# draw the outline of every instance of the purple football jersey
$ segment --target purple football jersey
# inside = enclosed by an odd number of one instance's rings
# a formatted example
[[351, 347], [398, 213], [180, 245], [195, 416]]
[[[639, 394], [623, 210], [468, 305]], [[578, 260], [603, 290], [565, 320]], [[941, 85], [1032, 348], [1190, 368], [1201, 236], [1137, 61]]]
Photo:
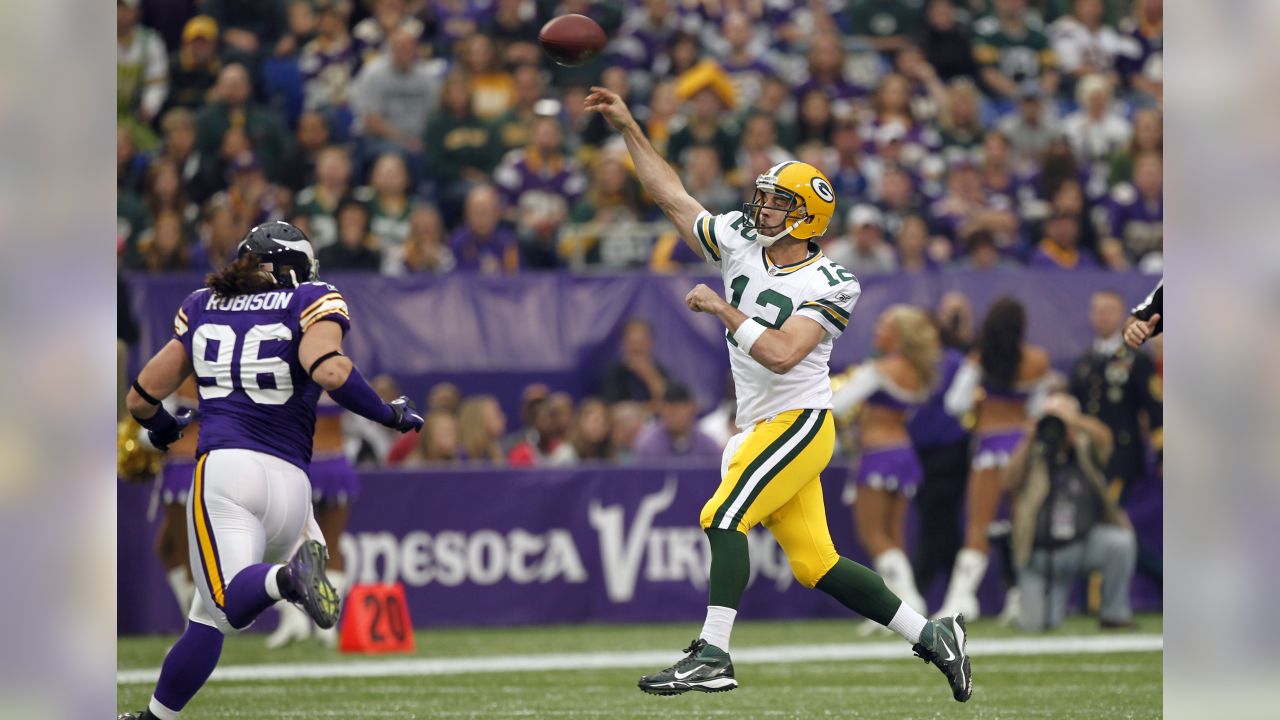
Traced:
[[311, 458], [316, 405], [322, 389], [308, 376], [297, 355], [303, 333], [317, 321], [328, 320], [339, 323], [345, 335], [350, 326], [346, 303], [336, 288], [324, 282], [308, 282], [296, 288], [279, 288], [222, 299], [205, 287], [186, 297], [174, 320], [174, 337], [183, 343], [192, 362], [200, 395], [201, 427], [197, 455], [225, 448], [254, 450], [278, 457], [307, 471]]

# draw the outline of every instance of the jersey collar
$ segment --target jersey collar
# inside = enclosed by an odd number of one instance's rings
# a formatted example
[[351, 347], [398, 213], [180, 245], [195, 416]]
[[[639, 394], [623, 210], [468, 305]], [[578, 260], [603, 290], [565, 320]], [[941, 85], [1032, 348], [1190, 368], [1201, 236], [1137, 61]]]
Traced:
[[812, 241], [808, 242], [809, 257], [797, 262], [780, 266], [775, 264], [768, 255], [766, 248], [761, 247], [761, 255], [767, 272], [771, 275], [783, 275], [795, 272], [816, 262], [824, 256], [820, 247]]

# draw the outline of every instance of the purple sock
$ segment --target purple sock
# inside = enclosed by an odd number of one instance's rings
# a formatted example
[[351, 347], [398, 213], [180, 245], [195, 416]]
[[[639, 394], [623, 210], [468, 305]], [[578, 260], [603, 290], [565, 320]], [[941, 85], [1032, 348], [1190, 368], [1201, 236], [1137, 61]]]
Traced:
[[223, 644], [223, 635], [218, 629], [191, 620], [184, 633], [170, 650], [165, 658], [154, 694], [155, 699], [171, 710], [180, 712], [206, 681], [218, 662]]
[[236, 629], [243, 629], [255, 620], [257, 616], [278, 601], [270, 597], [266, 590], [265, 580], [273, 565], [264, 562], [246, 567], [236, 574], [226, 589], [225, 596], [224, 612], [229, 623]]

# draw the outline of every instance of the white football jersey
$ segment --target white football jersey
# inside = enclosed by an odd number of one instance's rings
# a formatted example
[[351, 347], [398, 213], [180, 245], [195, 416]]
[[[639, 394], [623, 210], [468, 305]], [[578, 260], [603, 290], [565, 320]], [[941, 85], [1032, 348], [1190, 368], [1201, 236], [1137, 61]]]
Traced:
[[832, 397], [828, 363], [834, 339], [844, 332], [861, 289], [853, 273], [826, 257], [815, 243], [810, 243], [810, 254], [805, 260], [786, 266], [775, 266], [762, 245], [755, 243], [756, 232], [749, 228], [742, 212], [734, 211], [715, 216], [703, 211], [694, 222], [694, 231], [707, 261], [720, 270], [730, 302], [752, 320], [770, 328], [779, 329], [788, 318], [797, 314], [818, 322], [827, 333], [806, 358], [784, 374], [775, 374], [741, 350], [728, 332], [726, 336], [737, 395], [736, 425], [742, 429], [787, 410], [832, 408]]

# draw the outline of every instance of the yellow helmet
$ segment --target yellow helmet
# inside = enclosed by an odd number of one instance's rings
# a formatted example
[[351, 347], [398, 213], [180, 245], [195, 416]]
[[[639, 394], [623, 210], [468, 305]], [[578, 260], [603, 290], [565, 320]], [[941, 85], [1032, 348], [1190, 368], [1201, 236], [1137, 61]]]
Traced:
[[[833, 189], [825, 175], [813, 165], [796, 161], [788, 161], [775, 165], [756, 179], [753, 200], [743, 205], [743, 213], [758, 236], [757, 242], [768, 246], [789, 234], [799, 239], [810, 239], [825, 235], [835, 211], [835, 198]], [[779, 195], [789, 200], [784, 221], [769, 227], [761, 227], [760, 212], [765, 205], [769, 195]]]

